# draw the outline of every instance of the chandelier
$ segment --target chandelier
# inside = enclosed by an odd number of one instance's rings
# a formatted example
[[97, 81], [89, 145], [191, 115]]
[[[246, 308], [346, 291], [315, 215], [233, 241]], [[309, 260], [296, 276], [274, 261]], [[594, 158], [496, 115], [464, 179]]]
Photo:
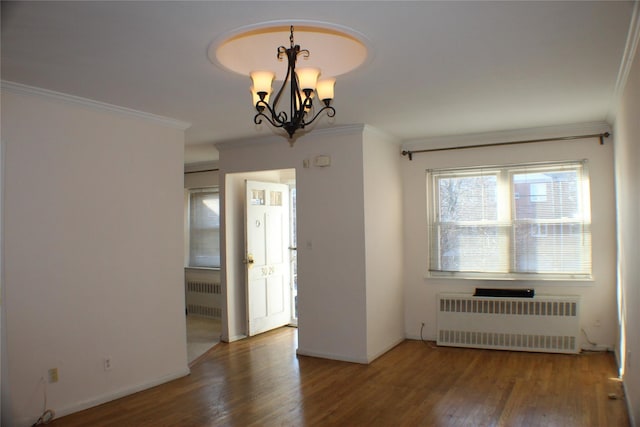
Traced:
[[[290, 145], [293, 146], [294, 141], [293, 136], [297, 130], [302, 129], [314, 122], [322, 112], [326, 112], [327, 117], [335, 117], [335, 110], [331, 105], [334, 95], [335, 78], [330, 78], [318, 81], [321, 72], [319, 68], [296, 68], [296, 64], [299, 54], [305, 59], [309, 58], [310, 52], [294, 43], [294, 29], [293, 24], [290, 28], [290, 48], [282, 46], [277, 48], [277, 57], [281, 62], [286, 56], [288, 65], [287, 72], [282, 85], [273, 99], [273, 104], [268, 104], [273, 91], [272, 84], [275, 78], [275, 73], [271, 71], [252, 71], [250, 75], [253, 85], [251, 89], [254, 105], [257, 113], [254, 117], [254, 124], [260, 124], [265, 120], [275, 127], [284, 129], [288, 133]], [[279, 104], [287, 88], [289, 82], [288, 90], [289, 100], [289, 113], [283, 110], [278, 111]], [[313, 99], [316, 95], [322, 103], [321, 108], [315, 111]]]

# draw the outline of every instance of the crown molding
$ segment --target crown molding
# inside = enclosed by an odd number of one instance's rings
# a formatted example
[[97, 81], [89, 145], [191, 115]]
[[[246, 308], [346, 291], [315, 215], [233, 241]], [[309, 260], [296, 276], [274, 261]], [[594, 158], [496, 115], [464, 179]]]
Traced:
[[624, 89], [628, 80], [629, 76], [636, 54], [638, 54], [638, 46], [640, 43], [640, 1], [635, 0], [628, 31], [627, 38], [615, 86], [611, 104], [607, 116], [607, 121], [613, 123], [615, 120]]
[[7, 91], [19, 94], [33, 95], [56, 100], [97, 110], [114, 113], [137, 118], [157, 123], [184, 131], [190, 127], [190, 123], [174, 119], [119, 106], [63, 93], [9, 81], [2, 80], [0, 86], [3, 91]]
[[602, 133], [607, 132], [611, 133], [611, 126], [606, 122], [602, 121], [552, 126], [512, 130], [508, 130], [484, 133], [466, 134], [436, 137], [405, 141], [401, 144], [402, 150], [416, 150], [426, 148], [443, 148], [458, 145], [462, 146], [468, 145], [498, 143], [510, 141], [518, 141], [536, 138], [558, 138], [577, 135]]

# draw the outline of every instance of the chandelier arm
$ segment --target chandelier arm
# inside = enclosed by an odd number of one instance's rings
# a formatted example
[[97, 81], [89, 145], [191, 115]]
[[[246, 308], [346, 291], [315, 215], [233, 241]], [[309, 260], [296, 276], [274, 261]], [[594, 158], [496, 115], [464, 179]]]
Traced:
[[281, 123], [286, 124], [288, 120], [288, 117], [286, 112], [285, 111], [281, 111], [277, 116], [273, 116], [275, 120], [279, 123]]
[[273, 109], [276, 109], [279, 102], [281, 96], [285, 88], [287, 83], [290, 79], [291, 78], [292, 70], [290, 58], [289, 49], [286, 50], [288, 60], [288, 64], [287, 73], [283, 81], [283, 83], [276, 95], [273, 102]]
[[310, 96], [310, 92], [305, 91], [303, 99], [302, 94], [298, 88], [296, 92], [297, 98], [297, 104], [300, 107], [294, 111], [295, 116], [292, 119], [292, 127], [296, 129], [299, 128], [303, 128], [308, 123], [304, 120], [307, 115], [307, 108], [312, 108], [312, 100]]
[[287, 48], [286, 48], [283, 46], [279, 46], [277, 49], [277, 55], [276, 55], [278, 60], [282, 60], [282, 56], [286, 54]]
[[254, 123], [257, 125], [261, 124], [263, 120], [262, 118], [266, 119], [272, 126], [276, 128], [280, 128], [284, 127], [287, 123], [275, 122], [268, 116], [263, 113], [264, 112], [258, 112], [254, 117]]
[[291, 88], [291, 103], [290, 101], [291, 118], [292, 124], [297, 127], [298, 127], [300, 123], [304, 121], [304, 116], [305, 106], [307, 103], [307, 97], [303, 98], [303, 97], [299, 88], [298, 77], [295, 71], [293, 74]]
[[324, 106], [323, 108], [318, 111], [310, 121], [308, 121], [304, 122], [302, 127], [306, 126], [304, 125], [309, 125], [315, 121], [319, 116], [322, 112], [326, 111], [328, 117], [334, 117], [336, 112], [335, 111], [334, 107], [328, 106]]
[[290, 115], [292, 124], [296, 127], [301, 118], [299, 109], [303, 107], [304, 100], [299, 87], [299, 79], [295, 69], [296, 67], [297, 57], [300, 52], [300, 47], [297, 45], [288, 51], [288, 74], [290, 74]]
[[[283, 112], [277, 113], [265, 100], [259, 100], [256, 104], [256, 110], [258, 113], [254, 118], [254, 124], [261, 124], [256, 121], [259, 120], [258, 116], [262, 116], [266, 118], [273, 126], [280, 127], [284, 126], [287, 122], [288, 118], [286, 112], [282, 111]], [[265, 108], [271, 117], [264, 113]]]

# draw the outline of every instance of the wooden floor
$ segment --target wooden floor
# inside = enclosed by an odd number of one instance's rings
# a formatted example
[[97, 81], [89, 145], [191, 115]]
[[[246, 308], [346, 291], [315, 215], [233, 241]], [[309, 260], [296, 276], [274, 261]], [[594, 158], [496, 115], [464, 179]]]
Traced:
[[297, 356], [297, 329], [283, 328], [260, 336], [230, 344], [219, 344], [193, 367], [191, 375], [134, 395], [53, 421], [54, 426], [473, 426], [581, 426], [629, 426], [621, 385], [617, 380], [614, 358], [610, 353], [587, 353], [580, 355], [561, 355], [436, 347], [420, 341], [406, 341], [369, 365], [363, 365]]

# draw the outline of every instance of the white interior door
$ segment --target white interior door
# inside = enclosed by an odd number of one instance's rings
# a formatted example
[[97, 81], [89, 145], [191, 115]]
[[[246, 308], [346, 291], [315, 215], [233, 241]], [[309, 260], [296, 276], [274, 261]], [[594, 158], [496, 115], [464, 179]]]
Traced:
[[246, 219], [245, 228], [247, 309], [248, 335], [252, 336], [288, 324], [291, 318], [290, 270], [288, 249], [289, 243], [289, 198], [287, 185], [252, 181], [246, 181]]

